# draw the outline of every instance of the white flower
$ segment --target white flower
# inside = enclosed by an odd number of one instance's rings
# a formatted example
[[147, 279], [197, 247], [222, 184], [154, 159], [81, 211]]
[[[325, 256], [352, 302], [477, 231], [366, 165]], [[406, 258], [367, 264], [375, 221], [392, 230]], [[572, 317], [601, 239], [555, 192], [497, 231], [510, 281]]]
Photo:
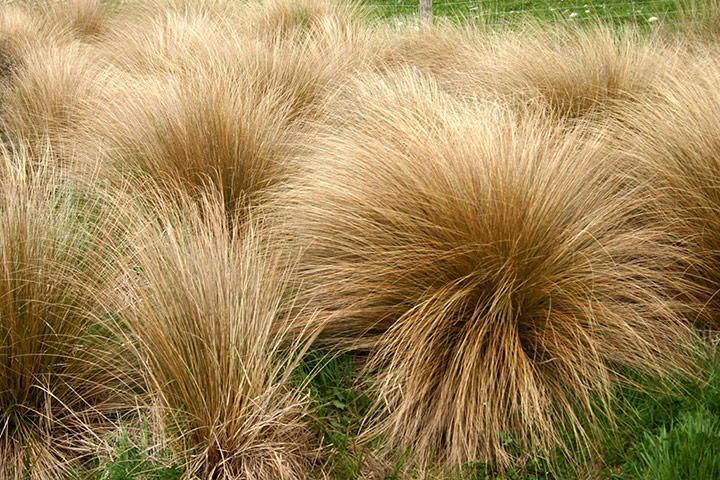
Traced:
[[659, 20], [659, 18], [655, 16], [653, 16], [649, 18], [646, 20], [649, 22], [655, 22]]
[[578, 14], [577, 12], [576, 12], [574, 12], [570, 14], [569, 18], [574, 18], [579, 15]]

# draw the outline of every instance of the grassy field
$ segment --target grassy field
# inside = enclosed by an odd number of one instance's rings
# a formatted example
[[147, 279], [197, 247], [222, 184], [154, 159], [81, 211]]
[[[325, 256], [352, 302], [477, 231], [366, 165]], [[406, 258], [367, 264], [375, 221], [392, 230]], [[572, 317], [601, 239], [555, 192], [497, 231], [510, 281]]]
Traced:
[[319, 0], [165, 0], [112, 2], [0, 2], [0, 480], [166, 480], [433, 479], [441, 480], [720, 479], [720, 163], [718, 6], [659, 0], [594, 4], [536, 1], [436, 1], [434, 30], [415, 29], [417, 2], [367, 1], [366, 16], [342, 3]]
[[[479, 20], [489, 24], [510, 25], [521, 24], [529, 20], [586, 22], [600, 18], [620, 23], [652, 23], [674, 19], [677, 12], [683, 8], [683, 4], [673, 0], [652, 1], [642, 0], [635, 1], [615, 0], [600, 2], [574, 2], [569, 0], [555, 1], [505, 1], [491, 0], [469, 1], [436, 1], [433, 8], [434, 14], [443, 17], [471, 20]], [[381, 18], [401, 20], [404, 16], [417, 15], [418, 1], [402, 0], [393, 2], [369, 1], [364, 4], [370, 7], [375, 15]]]
[[[448, 20], [463, 24], [477, 24], [489, 26], [494, 29], [510, 29], [521, 30], [531, 24], [539, 22], [549, 25], [594, 25], [600, 22], [613, 25], [618, 28], [631, 27], [641, 32], [651, 32], [662, 28], [673, 31], [686, 31], [692, 23], [698, 27], [714, 29], [717, 24], [715, 15], [716, 9], [712, 3], [689, 0], [640, 0], [636, 1], [614, 0], [599, 2], [550, 1], [532, 0], [515, 2], [509, 1], [487, 0], [476, 1], [466, 0], [462, 1], [435, 1], [433, 7], [434, 16], [442, 22]], [[399, 27], [415, 25], [418, 20], [418, 2], [414, 0], [384, 1], [361, 1], [369, 9], [370, 17]]]

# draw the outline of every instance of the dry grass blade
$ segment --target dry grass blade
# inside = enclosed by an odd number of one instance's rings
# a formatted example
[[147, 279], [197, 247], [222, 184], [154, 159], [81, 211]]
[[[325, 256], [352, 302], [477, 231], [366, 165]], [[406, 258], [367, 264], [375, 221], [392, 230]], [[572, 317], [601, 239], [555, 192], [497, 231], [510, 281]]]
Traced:
[[[163, 203], [162, 196], [155, 199], [152, 213], [138, 213], [133, 224], [138, 229], [133, 254], [121, 264], [128, 282], [119, 303], [130, 305], [120, 316], [123, 328], [128, 334], [134, 352], [143, 364], [150, 390], [157, 399], [178, 452], [187, 456], [188, 472], [205, 478], [224, 479], [303, 479], [311, 459], [312, 436], [304, 418], [307, 413], [307, 399], [289, 381], [291, 373], [307, 345], [307, 336], [291, 345], [283, 345], [281, 306], [285, 280], [276, 267], [277, 256], [270, 251], [253, 228], [229, 228], [226, 220], [228, 215], [216, 194], [209, 194], [196, 201], [179, 195], [185, 202]], [[122, 200], [123, 209], [127, 213], [130, 204]]]
[[386, 403], [387, 418], [373, 431], [388, 434], [393, 442], [409, 445], [422, 462], [431, 457], [456, 463], [486, 458], [503, 467], [513, 461], [501, 435], [512, 436], [530, 452], [546, 452], [558, 443], [564, 427], [582, 442], [587, 441], [585, 426], [593, 424], [594, 406], [602, 409], [623, 367], [628, 366], [658, 374], [685, 364], [681, 351], [692, 336], [681, 315], [689, 308], [676, 298], [689, 286], [680, 279], [688, 259], [673, 237], [643, 217], [641, 208], [648, 199], [641, 190], [613, 172], [615, 165], [603, 157], [600, 146], [550, 118], [525, 114], [519, 117], [498, 106], [461, 104], [411, 73], [398, 77], [364, 79], [336, 107], [345, 123], [325, 136], [306, 160], [307, 167], [278, 198], [281, 231], [301, 250], [298, 294], [321, 312], [315, 319], [325, 325], [325, 337], [331, 340], [373, 347], [371, 364], [378, 372], [378, 391]]

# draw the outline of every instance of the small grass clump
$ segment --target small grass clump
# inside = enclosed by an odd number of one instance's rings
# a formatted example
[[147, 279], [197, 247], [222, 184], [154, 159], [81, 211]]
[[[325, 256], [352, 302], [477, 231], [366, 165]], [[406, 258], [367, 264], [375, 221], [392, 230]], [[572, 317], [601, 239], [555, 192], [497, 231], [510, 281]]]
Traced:
[[112, 240], [112, 233], [118, 230], [112, 219], [98, 215], [98, 205], [59, 177], [51, 153], [41, 158], [29, 158], [25, 150], [12, 152], [4, 148], [0, 155], [0, 341], [0, 477], [11, 480], [60, 478], [79, 466], [83, 457], [94, 453], [97, 438], [113, 427], [111, 417], [132, 405], [133, 380], [120, 344], [104, 327], [103, 293], [107, 287], [104, 257]]
[[0, 130], [7, 139], [22, 138], [31, 151], [33, 156], [43, 156], [43, 150], [49, 147], [53, 150], [55, 159], [59, 163], [78, 160], [74, 153], [76, 146], [74, 141], [76, 129], [88, 120], [86, 113], [92, 105], [106, 98], [114, 77], [112, 70], [99, 66], [86, 46], [76, 42], [65, 44], [49, 44], [34, 47], [25, 53], [20, 64], [13, 67], [13, 75], [8, 80], [6, 88], [0, 94], [2, 105], [0, 112]]
[[442, 88], [456, 97], [468, 99], [498, 99], [522, 112], [531, 106], [548, 115], [579, 120], [602, 120], [613, 112], [619, 101], [631, 99], [648, 90], [681, 61], [678, 49], [655, 37], [641, 35], [630, 27], [622, 30], [602, 24], [590, 29], [561, 24], [545, 25], [530, 22], [520, 30], [507, 32], [477, 29], [459, 30], [455, 24], [441, 24], [436, 31], [423, 35], [404, 33], [395, 38], [386, 56], [392, 66], [415, 69], [416, 74], [436, 79]]
[[[305, 347], [303, 339], [286, 345], [282, 318], [280, 314], [284, 279], [275, 267], [276, 258], [253, 227], [228, 226], [227, 214], [219, 197], [211, 193], [197, 201], [186, 197], [183, 203], [163, 203], [162, 196], [155, 200], [151, 212], [140, 209], [135, 217], [129, 212], [129, 224], [136, 228], [137, 238], [128, 257], [119, 261], [125, 285], [119, 291], [119, 304], [128, 306], [117, 310], [120, 331], [127, 333], [127, 344], [142, 366], [148, 388], [164, 421], [172, 449], [181, 457], [189, 475], [219, 479], [249, 478], [262, 479], [290, 479], [303, 478], [312, 458], [312, 435], [305, 421], [308, 405], [305, 395], [290, 384], [289, 378]], [[125, 197], [119, 204], [128, 213]]]

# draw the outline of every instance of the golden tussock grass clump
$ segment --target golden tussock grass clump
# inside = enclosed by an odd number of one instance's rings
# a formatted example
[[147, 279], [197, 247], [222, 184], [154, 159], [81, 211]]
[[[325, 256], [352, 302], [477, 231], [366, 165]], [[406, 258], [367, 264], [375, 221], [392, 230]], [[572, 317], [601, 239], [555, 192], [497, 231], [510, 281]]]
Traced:
[[0, 12], [0, 82], [5, 83], [21, 58], [24, 51], [30, 47], [41, 35], [41, 27], [38, 21], [24, 9], [14, 4], [4, 5]]
[[[681, 352], [693, 334], [680, 315], [689, 308], [676, 298], [687, 286], [680, 277], [688, 258], [662, 226], [644, 219], [641, 206], [649, 199], [623, 176], [612, 174], [615, 165], [603, 156], [599, 145], [547, 116], [516, 115], [499, 106], [461, 103], [441, 92], [434, 83], [416, 79], [411, 72], [404, 76], [360, 81], [335, 107], [346, 123], [317, 140], [304, 169], [276, 199], [279, 215], [274, 221], [291, 248], [301, 251], [295, 291], [301, 304], [319, 312], [313, 319], [324, 326], [326, 339], [372, 348], [369, 372], [378, 371], [377, 387], [387, 415], [371, 432], [386, 434], [392, 442], [408, 445], [421, 462], [431, 458], [456, 463], [486, 458], [503, 467], [512, 461], [500, 434], [512, 436], [530, 452], [545, 452], [557, 444], [564, 428], [579, 439], [581, 445], [590, 440], [583, 426], [594, 424], [594, 405], [603, 410], [624, 366], [656, 374], [681, 367], [686, 360]], [[312, 322], [299, 314], [299, 323]]]
[[621, 153], [641, 174], [650, 179], [650, 194], [655, 200], [652, 205], [666, 218], [667, 228], [673, 230], [694, 254], [693, 267], [686, 273], [694, 281], [708, 289], [705, 312], [696, 319], [698, 324], [720, 328], [720, 276], [719, 272], [720, 260], [720, 119], [716, 116], [720, 105], [720, 92], [716, 87], [717, 76], [720, 72], [720, 63], [715, 59], [716, 49], [712, 49], [706, 53], [695, 57], [695, 64], [683, 69], [677, 69], [661, 82], [652, 85], [651, 90], [636, 101], [627, 103], [617, 113], [616, 122], [605, 130], [613, 139], [609, 147]]
[[98, 50], [105, 60], [124, 71], [136, 76], [151, 74], [181, 74], [202, 61], [211, 62], [218, 49], [218, 45], [226, 41], [225, 37], [231, 34], [223, 23], [207, 15], [169, 10], [158, 10], [150, 12], [140, 9], [129, 9], [122, 15], [118, 15], [98, 45]]
[[304, 479], [312, 460], [312, 434], [305, 422], [309, 400], [289, 381], [294, 369], [311, 338], [302, 336], [290, 345], [284, 343], [283, 326], [287, 321], [281, 315], [284, 287], [289, 270], [278, 266], [279, 258], [265, 243], [252, 221], [242, 227], [228, 227], [228, 214], [216, 192], [191, 199], [180, 190], [177, 197], [183, 201], [169, 203], [161, 196], [143, 200], [155, 206], [151, 211], [142, 208], [130, 214], [134, 201], [120, 197], [118, 208], [136, 233], [130, 253], [119, 265], [127, 281], [119, 296], [118, 317], [131, 349], [141, 363], [152, 395], [156, 397], [170, 436], [170, 443], [181, 456], [186, 454], [187, 474], [214, 479]]
[[[134, 74], [183, 72], [199, 63], [232, 66], [239, 58], [254, 55], [271, 66], [278, 61], [283, 69], [289, 60], [294, 60], [298, 68], [307, 65], [319, 74], [335, 70], [335, 78], [348, 72], [335, 64], [351, 63], [355, 66], [361, 65], [360, 59], [370, 58], [375, 49], [368, 47], [377, 39], [354, 17], [359, 16], [356, 10], [324, 2], [311, 2], [307, 7], [313, 20], [297, 20], [297, 24], [289, 24], [286, 17], [292, 18], [296, 9], [303, 9], [304, 4], [296, 2], [281, 2], [245, 5], [241, 10], [242, 16], [227, 12], [227, 2], [170, 2], [173, 6], [162, 8], [165, 2], [159, 2], [160, 7], [127, 9], [114, 17], [112, 26], [104, 37], [101, 48], [110, 62]], [[228, 2], [237, 7], [238, 2]], [[286, 58], [280, 60], [279, 53]]]
[[203, 18], [207, 20], [237, 26], [248, 14], [250, 6], [248, 2], [237, 2], [233, 0], [129, 0], [120, 11], [119, 18], [123, 21], [133, 18], [137, 20], [150, 16], [162, 16], [166, 14], [187, 16], [189, 18]]
[[132, 405], [131, 392], [134, 385], [120, 346], [104, 327], [102, 302], [111, 235], [118, 230], [109, 217], [99, 214], [101, 208], [92, 198], [57, 176], [52, 155], [48, 150], [43, 158], [28, 159], [27, 151], [3, 151], [0, 157], [0, 477], [9, 480], [62, 478], [93, 454], [97, 440], [112, 429], [111, 419]]
[[102, 161], [106, 177], [110, 179], [134, 178], [141, 189], [147, 179], [153, 179], [168, 195], [175, 192], [175, 185], [181, 184], [187, 194], [199, 194], [208, 186], [218, 191], [230, 211], [236, 208], [242, 209], [259, 201], [265, 189], [286, 176], [285, 165], [294, 152], [292, 142], [295, 132], [291, 127], [289, 111], [283, 91], [267, 86], [270, 91], [261, 91], [262, 86], [253, 83], [253, 79], [218, 67], [165, 78], [149, 78], [132, 82], [128, 86], [134, 93], [131, 98], [117, 98], [103, 105], [91, 115], [85, 129], [76, 136], [77, 146], [91, 162], [98, 158]]
[[38, 149], [41, 156], [49, 141], [58, 160], [72, 155], [74, 130], [85, 121], [86, 113], [94, 103], [102, 103], [110, 94], [115, 76], [112, 70], [99, 64], [93, 52], [76, 41], [66, 44], [37, 46], [25, 54], [21, 65], [17, 66], [7, 87], [0, 95], [2, 106], [0, 113], [0, 130], [11, 139], [22, 138], [30, 149]]
[[35, 47], [63, 44], [76, 40], [89, 42], [100, 36], [107, 21], [111, 16], [108, 6], [97, 0], [71, 0], [65, 1], [42, 0], [38, 1], [21, 1], [10, 3], [4, 3], [0, 9], [0, 54], [3, 60], [12, 60], [17, 63], [21, 61], [24, 52]]
[[544, 24], [528, 26], [521, 31], [490, 33], [474, 29], [464, 32], [452, 25], [433, 34], [400, 36], [389, 57], [391, 64], [416, 65], [420, 74], [426, 73], [437, 79], [441, 86], [454, 95], [464, 97], [486, 97], [490, 95], [500, 95], [504, 102], [515, 105], [521, 111], [533, 104], [549, 114], [573, 118], [606, 116], [615, 106], [616, 101], [628, 99], [645, 90], [666, 73], [670, 63], [679, 58], [673, 48], [651, 36], [643, 37], [631, 29], [621, 30], [603, 25], [592, 29], [561, 26], [549, 27]]
[[324, 28], [329, 23], [347, 33], [359, 26], [366, 14], [365, 10], [358, 4], [320, 0], [269, 0], [254, 3], [248, 11], [244, 25], [245, 29], [264, 39], [271, 38], [293, 38], [299, 35], [312, 35], [320, 28]]
[[50, 25], [56, 25], [69, 33], [75, 39], [88, 42], [92, 42], [103, 34], [111, 14], [111, 3], [100, 0], [41, 0], [35, 3], [29, 2], [37, 11], [40, 16]]
[[[144, 65], [145, 75], [128, 75], [126, 89], [133, 92], [130, 98], [119, 96], [101, 104], [89, 115], [84, 127], [72, 138], [76, 148], [84, 151], [88, 159], [104, 159], [111, 176], [117, 176], [118, 168], [126, 176], [148, 176], [163, 184], [181, 180], [188, 192], [202, 190], [209, 184], [221, 192], [229, 209], [242, 208], [260, 203], [266, 189], [286, 179], [293, 158], [306, 147], [302, 144], [313, 137], [309, 119], [317, 118], [325, 98], [331, 95], [360, 61], [342, 47], [332, 51], [323, 50], [311, 37], [298, 44], [302, 49], [289, 48], [281, 41], [263, 41], [243, 35], [232, 36], [202, 25], [197, 32], [201, 38], [210, 31], [209, 42], [199, 42], [204, 52], [183, 48], [186, 37], [174, 39], [170, 51], [182, 53], [171, 57], [145, 57], [138, 49], [115, 65], [123, 69], [138, 62]], [[114, 50], [112, 43], [102, 46], [108, 53]], [[186, 31], [187, 24], [182, 23], [181, 31]]]
[[382, 29], [367, 21], [367, 10], [360, 5], [320, 0], [273, 0], [252, 4], [241, 26], [244, 35], [258, 39], [261, 45], [271, 44], [276, 49], [283, 51], [286, 56], [295, 57], [325, 77], [324, 84], [332, 84], [343, 83], [358, 72], [376, 68], [381, 63], [387, 44], [387, 35], [381, 33]]

